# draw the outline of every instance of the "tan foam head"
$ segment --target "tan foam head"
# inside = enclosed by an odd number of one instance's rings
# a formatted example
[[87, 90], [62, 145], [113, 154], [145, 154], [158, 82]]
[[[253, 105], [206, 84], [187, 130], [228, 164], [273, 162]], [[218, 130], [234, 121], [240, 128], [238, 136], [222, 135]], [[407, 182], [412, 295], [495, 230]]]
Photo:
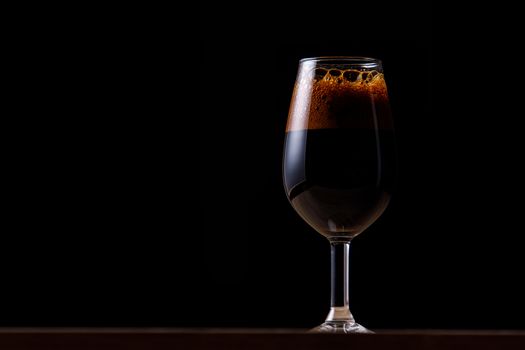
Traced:
[[383, 74], [377, 71], [361, 71], [353, 69], [335, 69], [315, 68], [299, 74], [294, 90], [289, 113], [287, 131], [309, 129], [346, 128], [369, 128], [378, 127], [383, 128], [387, 126], [390, 115], [387, 90]]

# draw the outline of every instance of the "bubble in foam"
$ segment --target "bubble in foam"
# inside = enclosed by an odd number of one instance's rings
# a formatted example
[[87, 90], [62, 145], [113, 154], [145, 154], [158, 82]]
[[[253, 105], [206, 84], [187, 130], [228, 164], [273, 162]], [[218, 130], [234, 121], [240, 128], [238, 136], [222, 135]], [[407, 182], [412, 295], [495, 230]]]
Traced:
[[330, 69], [328, 72], [330, 76], [329, 78], [337, 78], [341, 76], [342, 75], [342, 71], [338, 69]]
[[372, 71], [370, 71], [368, 77], [370, 80], [377, 76], [380, 73], [374, 70]]
[[343, 76], [347, 81], [351, 82], [355, 82], [359, 76], [359, 72], [354, 70], [349, 70], [344, 72]]
[[316, 68], [314, 72], [315, 74], [315, 78], [316, 80], [320, 80], [323, 79], [328, 72], [328, 70], [323, 68]]

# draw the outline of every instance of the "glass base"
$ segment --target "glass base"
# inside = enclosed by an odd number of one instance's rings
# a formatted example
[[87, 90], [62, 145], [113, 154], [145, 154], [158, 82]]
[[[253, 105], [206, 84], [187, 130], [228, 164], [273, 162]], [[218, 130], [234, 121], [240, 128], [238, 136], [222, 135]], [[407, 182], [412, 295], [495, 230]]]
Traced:
[[355, 322], [345, 321], [328, 321], [308, 331], [310, 333], [354, 333], [373, 334], [374, 332], [367, 329], [359, 324]]

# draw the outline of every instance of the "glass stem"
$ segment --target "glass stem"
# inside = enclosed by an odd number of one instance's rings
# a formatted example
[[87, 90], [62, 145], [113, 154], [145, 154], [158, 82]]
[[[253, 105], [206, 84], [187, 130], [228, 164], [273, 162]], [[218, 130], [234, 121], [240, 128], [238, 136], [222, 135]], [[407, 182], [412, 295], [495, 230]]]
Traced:
[[325, 322], [355, 322], [349, 308], [349, 261], [350, 241], [330, 241], [331, 249], [331, 306], [330, 311]]

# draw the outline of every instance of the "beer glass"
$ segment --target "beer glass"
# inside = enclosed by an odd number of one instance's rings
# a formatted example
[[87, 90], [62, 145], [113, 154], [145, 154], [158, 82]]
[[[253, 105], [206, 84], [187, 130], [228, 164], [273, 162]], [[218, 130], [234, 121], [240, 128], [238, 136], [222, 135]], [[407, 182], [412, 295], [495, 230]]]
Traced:
[[375, 58], [359, 57], [315, 57], [300, 60], [287, 122], [283, 161], [283, 178], [286, 194], [293, 208], [313, 229], [328, 239], [331, 249], [331, 307], [324, 323], [312, 330], [318, 332], [351, 333], [367, 333], [371, 331], [356, 323], [349, 308], [348, 289], [349, 256], [351, 240], [362, 232], [379, 218], [387, 206], [391, 197], [396, 167], [393, 126], [388, 96], [381, 61]]

